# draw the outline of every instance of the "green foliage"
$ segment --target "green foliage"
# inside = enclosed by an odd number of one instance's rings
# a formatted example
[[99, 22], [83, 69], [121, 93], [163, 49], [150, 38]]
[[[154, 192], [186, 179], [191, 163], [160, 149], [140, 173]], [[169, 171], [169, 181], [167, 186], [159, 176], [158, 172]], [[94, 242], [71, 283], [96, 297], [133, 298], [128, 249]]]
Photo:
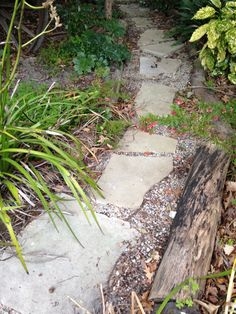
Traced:
[[188, 41], [190, 37], [195, 28], [201, 25], [201, 21], [195, 21], [193, 22], [192, 18], [193, 14], [197, 12], [200, 8], [208, 4], [210, 0], [198, 0], [194, 1], [190, 0], [180, 0], [179, 7], [178, 5], [177, 11], [175, 27], [169, 32], [170, 35], [176, 37], [182, 42]]
[[57, 5], [59, 14], [62, 20], [64, 26], [70, 36], [76, 36], [89, 29], [95, 27], [100, 20], [104, 19], [104, 15], [100, 7], [93, 4], [86, 3], [80, 4], [76, 1], [69, 1], [67, 4]]
[[[17, 105], [20, 109], [16, 110], [9, 119], [14, 120], [14, 124], [19, 124], [24, 127], [31, 127], [33, 124], [42, 129], [55, 129], [63, 131], [67, 131], [71, 129], [79, 123], [82, 115], [83, 116], [90, 113], [89, 107], [95, 111], [96, 111], [95, 105], [100, 97], [100, 93], [99, 88], [95, 88], [82, 91], [63, 91], [55, 89], [51, 90], [44, 85], [35, 84], [34, 82], [27, 82], [20, 84], [10, 102], [10, 103], [13, 108]], [[72, 93], [73, 97], [69, 97]]]
[[65, 44], [64, 44], [62, 49], [66, 51], [68, 50], [70, 55], [74, 54], [75, 56], [73, 60], [74, 64], [75, 71], [80, 75], [81, 74], [88, 73], [95, 69], [99, 67], [106, 67], [114, 63], [120, 63], [129, 59], [130, 57], [130, 53], [125, 46], [115, 42], [113, 38], [105, 34], [101, 33], [97, 33], [93, 31], [86, 31], [80, 37], [72, 38]]
[[176, 307], [180, 309], [181, 309], [187, 306], [188, 307], [192, 307], [193, 305], [193, 301], [192, 296], [194, 296], [199, 289], [199, 285], [198, 285], [197, 281], [192, 278], [191, 277], [188, 281], [188, 283], [182, 287], [182, 290], [188, 292], [186, 293], [190, 296], [183, 299], [177, 299], [176, 302]]
[[[182, 282], [175, 286], [171, 291], [165, 298], [158, 309], [157, 308], [156, 314], [161, 314], [170, 300], [174, 299], [175, 295], [184, 288], [187, 287], [188, 290], [189, 288], [189, 284], [191, 287], [192, 285], [194, 289], [197, 288], [196, 292], [198, 289], [198, 285], [197, 281], [215, 278], [220, 278], [225, 276], [229, 276], [232, 272], [232, 269], [230, 269], [219, 273], [215, 273], [204, 276], [203, 276], [196, 278], [191, 278], [191, 277], [186, 279]], [[190, 299], [186, 302], [189, 303]]]
[[172, 105], [172, 113], [164, 117], [158, 117], [158, 123], [166, 125], [171, 127], [176, 128], [181, 132], [190, 132], [195, 135], [201, 137], [210, 139], [216, 143], [218, 143], [222, 145], [226, 148], [230, 150], [232, 149], [233, 143], [236, 139], [233, 142], [233, 139], [228, 143], [222, 141], [212, 130], [213, 124], [220, 120], [225, 123], [230, 124], [233, 129], [236, 129], [236, 101], [232, 101], [226, 104], [220, 103], [215, 104], [199, 103], [198, 106], [198, 110], [194, 110], [189, 112], [177, 105]]
[[224, 6], [219, 0], [210, 0], [215, 7], [209, 6], [204, 7], [197, 11], [193, 18], [196, 20], [203, 20], [205, 19], [210, 20], [196, 29], [193, 33], [190, 39], [190, 42], [194, 42], [203, 38], [204, 43], [199, 55], [202, 66], [210, 71], [213, 76], [226, 75], [231, 83], [236, 84], [236, 34], [235, 30], [236, 22], [236, 1], [227, 1]]
[[50, 67], [54, 67], [63, 64], [69, 64], [73, 62], [75, 72], [79, 75], [89, 73], [99, 68], [105, 68], [105, 69], [113, 64], [119, 64], [130, 59], [130, 53], [125, 45], [120, 43], [120, 38], [125, 35], [125, 29], [116, 19], [106, 20], [102, 12], [98, 10], [98, 6], [87, 4], [80, 4], [79, 7], [74, 3], [70, 3], [66, 8], [62, 10], [62, 19], [64, 20], [68, 34], [68, 38], [63, 42], [55, 46], [49, 46], [41, 50], [40, 59]]
[[130, 125], [131, 124], [127, 121], [118, 119], [120, 120], [105, 120], [105, 122], [101, 124], [98, 125], [97, 128], [98, 133], [102, 133], [102, 134], [104, 137], [104, 142], [113, 146], [117, 144], [118, 141], [125, 131]]
[[145, 115], [140, 117], [139, 120], [139, 125], [140, 129], [147, 132], [152, 133], [153, 129], [157, 123], [157, 122], [159, 118], [158, 116], [151, 113], [149, 113]]
[[188, 298], [176, 300], [176, 307], [179, 309], [181, 309], [185, 307], [192, 307], [193, 305], [193, 301], [191, 297], [188, 297]]

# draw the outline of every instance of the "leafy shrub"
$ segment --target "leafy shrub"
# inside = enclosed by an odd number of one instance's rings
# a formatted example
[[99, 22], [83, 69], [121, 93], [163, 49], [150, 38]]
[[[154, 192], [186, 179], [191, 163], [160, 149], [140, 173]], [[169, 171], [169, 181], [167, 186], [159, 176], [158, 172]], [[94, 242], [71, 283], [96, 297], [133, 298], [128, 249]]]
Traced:
[[106, 20], [100, 6], [99, 5], [85, 4], [80, 4], [79, 6], [72, 2], [69, 2], [67, 6], [61, 10], [62, 17], [69, 36], [65, 41], [61, 43], [56, 47], [53, 45], [41, 50], [40, 59], [44, 63], [51, 67], [56, 66], [62, 63], [69, 64], [73, 59], [74, 69], [78, 75], [89, 73], [99, 68], [106, 68], [112, 64], [124, 62], [130, 58], [130, 53], [125, 45], [120, 43], [120, 38], [125, 35], [125, 29], [116, 19]]
[[177, 9], [176, 23], [176, 26], [169, 32], [171, 36], [177, 36], [180, 41], [184, 42], [188, 40], [191, 36], [191, 35], [195, 28], [202, 24], [201, 23], [200, 21], [195, 21], [193, 22], [192, 18], [193, 14], [197, 12], [200, 8], [208, 4], [210, 0], [194, 0], [196, 1], [188, 0], [180, 0], [180, 3]]
[[75, 1], [62, 5], [58, 5], [58, 11], [61, 18], [64, 26], [70, 36], [74, 36], [78, 35], [87, 30], [92, 28], [97, 25], [99, 20], [104, 18], [103, 12], [100, 10], [98, 10], [98, 7], [92, 4], [87, 3], [79, 4]]
[[[131, 54], [125, 46], [115, 42], [113, 38], [105, 34], [101, 33], [97, 33], [91, 30], [83, 33], [80, 37], [72, 38], [63, 46], [64, 51], [69, 49], [69, 54], [74, 55], [73, 61], [75, 70], [79, 75], [90, 72], [96, 68], [103, 66], [106, 67], [114, 63], [120, 63], [129, 59]], [[73, 43], [70, 45], [69, 43]]]
[[203, 38], [204, 45], [199, 54], [202, 66], [210, 71], [213, 76], [224, 75], [226, 74], [231, 83], [236, 84], [236, 34], [235, 30], [236, 20], [236, 1], [227, 1], [224, 6], [220, 0], [211, 0], [212, 6], [207, 6], [198, 10], [192, 19], [201, 20], [209, 19], [209, 21], [196, 29], [193, 33], [190, 39], [190, 42], [194, 42]]

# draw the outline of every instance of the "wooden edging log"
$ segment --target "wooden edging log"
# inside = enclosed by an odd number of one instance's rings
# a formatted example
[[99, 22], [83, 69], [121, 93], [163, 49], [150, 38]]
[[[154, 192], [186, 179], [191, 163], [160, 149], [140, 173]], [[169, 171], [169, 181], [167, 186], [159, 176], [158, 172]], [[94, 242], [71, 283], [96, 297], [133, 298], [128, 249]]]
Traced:
[[[218, 224], [221, 218], [222, 206], [222, 196], [227, 172], [230, 160], [230, 156], [226, 152], [215, 145], [209, 143], [200, 147], [197, 151], [191, 168], [188, 175], [182, 196], [179, 201], [177, 208], [177, 212], [171, 228], [169, 242], [161, 263], [157, 271], [150, 295], [150, 299], [158, 301], [162, 301], [170, 292], [174, 287], [190, 277], [197, 278], [206, 275], [209, 269], [213, 251]], [[189, 297], [189, 291], [182, 289], [174, 298], [183, 299]], [[197, 281], [200, 287], [200, 289], [194, 297], [199, 297], [205, 286], [205, 282], [201, 281]]]

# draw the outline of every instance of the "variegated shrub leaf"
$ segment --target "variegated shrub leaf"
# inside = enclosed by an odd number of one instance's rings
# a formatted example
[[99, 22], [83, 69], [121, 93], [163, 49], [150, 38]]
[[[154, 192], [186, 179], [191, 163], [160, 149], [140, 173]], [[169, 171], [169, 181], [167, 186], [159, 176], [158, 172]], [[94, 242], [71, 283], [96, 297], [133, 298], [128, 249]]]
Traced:
[[213, 5], [218, 8], [221, 8], [222, 5], [220, 0], [210, 0]]
[[193, 15], [193, 19], [200, 20], [208, 18], [213, 16], [216, 12], [216, 11], [213, 7], [209, 6], [205, 6], [207, 7], [204, 7], [198, 10], [194, 16]]
[[230, 73], [228, 76], [228, 78], [231, 83], [236, 85], [236, 74], [234, 74]]
[[209, 25], [207, 24], [209, 23], [205, 24], [197, 28], [193, 33], [189, 41], [192, 42], [199, 40], [201, 38], [207, 33]]
[[207, 33], [208, 43], [207, 43], [209, 48], [212, 49], [216, 48], [218, 41], [218, 40], [220, 36], [220, 32], [217, 31], [217, 26], [218, 22], [217, 20], [213, 20], [208, 23], [209, 25]]
[[226, 57], [226, 42], [224, 37], [222, 37], [218, 42], [217, 48], [218, 48], [217, 58], [217, 62], [219, 62], [219, 63], [224, 61]]
[[226, 6], [227, 8], [231, 7], [232, 8], [236, 8], [236, 1], [226, 1], [225, 7]]
[[201, 62], [202, 66], [206, 69], [213, 70], [215, 65], [215, 59], [213, 54], [211, 50], [211, 49], [207, 48], [207, 47], [202, 49], [199, 55]]
[[236, 29], [235, 29], [231, 28], [233, 29], [228, 30], [225, 35], [225, 38], [228, 44], [228, 49], [231, 54], [236, 54]]

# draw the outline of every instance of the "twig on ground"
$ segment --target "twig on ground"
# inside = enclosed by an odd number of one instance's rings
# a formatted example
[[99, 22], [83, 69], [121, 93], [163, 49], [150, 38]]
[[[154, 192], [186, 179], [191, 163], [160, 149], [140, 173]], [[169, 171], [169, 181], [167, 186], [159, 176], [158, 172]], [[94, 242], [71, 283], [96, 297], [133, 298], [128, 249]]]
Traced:
[[139, 308], [141, 312], [141, 314], [145, 314], [144, 310], [140, 301], [137, 295], [133, 290], [131, 293], [131, 314], [135, 314], [135, 301], [136, 301]]
[[86, 308], [79, 304], [79, 303], [69, 296], [67, 296], [71, 302], [77, 306], [79, 308], [85, 311], [85, 314], [93, 314], [91, 312], [86, 309]]

